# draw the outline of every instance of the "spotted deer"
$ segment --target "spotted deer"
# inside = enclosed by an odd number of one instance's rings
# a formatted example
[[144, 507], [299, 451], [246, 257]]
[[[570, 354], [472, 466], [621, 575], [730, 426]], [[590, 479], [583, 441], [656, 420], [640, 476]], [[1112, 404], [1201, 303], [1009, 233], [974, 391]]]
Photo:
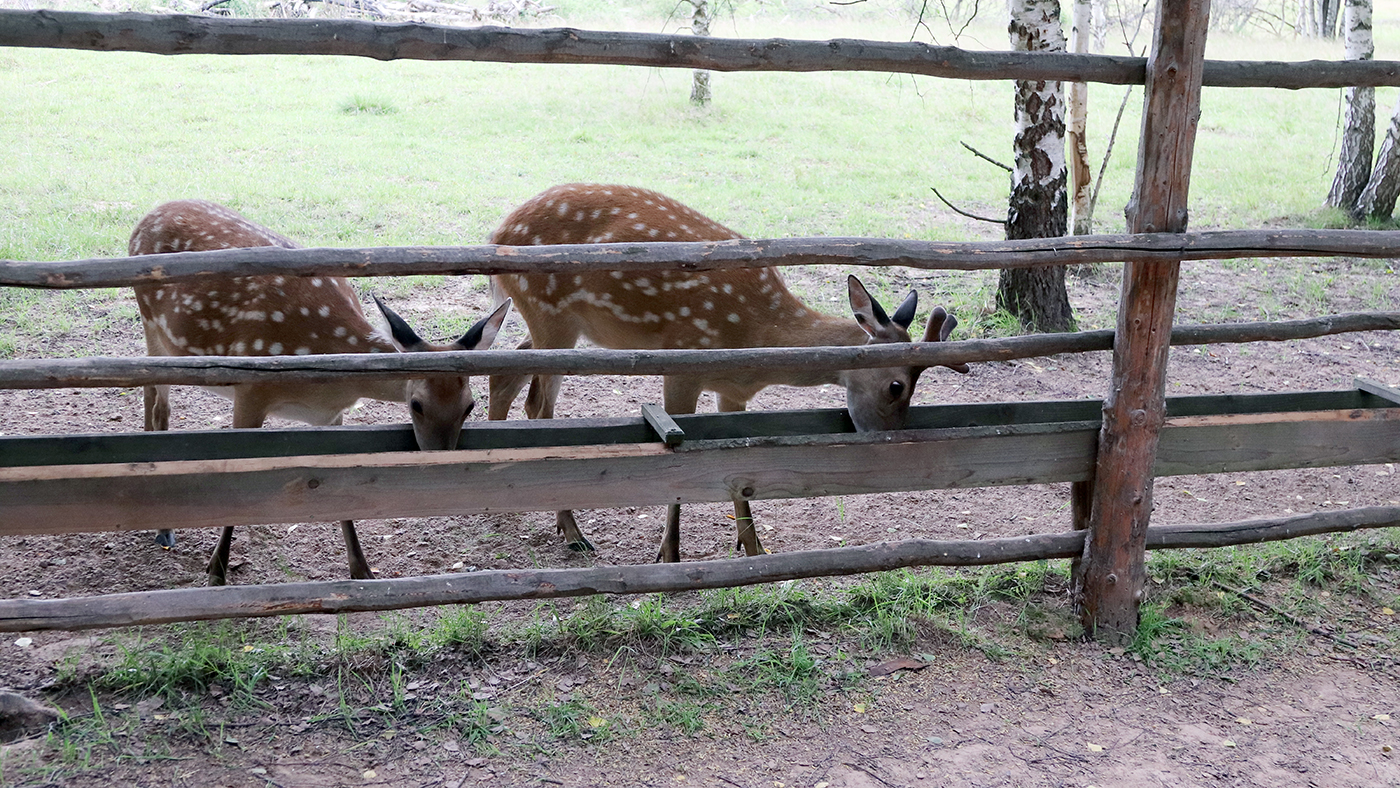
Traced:
[[[455, 342], [442, 346], [423, 341], [404, 320], [375, 297], [375, 302], [387, 322], [388, 333], [368, 322], [352, 285], [344, 278], [263, 275], [242, 277], [211, 277], [186, 282], [136, 285], [135, 290], [149, 356], [260, 356], [488, 349], [511, 307], [507, 300]], [[421, 450], [452, 450], [475, 403], [466, 376], [443, 375], [406, 381], [342, 381], [327, 383], [251, 383], [208, 388], [233, 401], [233, 428], [258, 428], [270, 414], [319, 426], [341, 424], [344, 412], [363, 398], [408, 403], [415, 437]], [[159, 205], [139, 221], [128, 244], [129, 255], [266, 246], [296, 248], [294, 241], [251, 222], [224, 206], [201, 200], [181, 200]], [[169, 428], [168, 385], [145, 386], [145, 429], [163, 431]], [[341, 522], [352, 578], [365, 580], [372, 576], [351, 520]], [[225, 527], [207, 568], [210, 585], [226, 583], [233, 527]], [[166, 529], [157, 535], [158, 544], [173, 547], [174, 535]]]
[[[627, 273], [612, 271], [494, 276], [492, 287], [497, 300], [512, 299], [528, 325], [529, 337], [520, 348], [571, 349], [581, 337], [613, 349], [669, 349], [846, 346], [910, 341], [908, 330], [917, 310], [917, 295], [912, 290], [891, 318], [854, 275], [848, 278], [848, 296], [855, 320], [834, 317], [812, 309], [790, 291], [777, 268], [745, 268], [696, 273], [673, 270]], [[547, 189], [512, 212], [491, 236], [492, 244], [523, 245], [664, 241], [687, 242], [738, 239], [742, 235], [655, 191], [618, 185], [568, 184]], [[911, 396], [923, 366], [860, 370], [754, 371], [664, 377], [664, 408], [671, 414], [694, 413], [703, 390], [716, 392], [720, 411], [741, 411], [761, 389], [776, 384], [807, 386], [838, 384], [846, 388], [849, 414], [858, 431], [898, 429], [905, 425]], [[532, 378], [524, 409], [529, 418], [552, 418], [560, 384], [559, 376], [539, 376]], [[516, 375], [490, 377], [489, 418], [504, 419], [528, 377]], [[762, 553], [747, 500], [735, 500], [738, 540], [750, 557]], [[671, 506], [657, 561], [679, 562], [679, 505]], [[941, 307], [933, 308], [923, 341], [945, 341], [958, 322]], [[592, 549], [569, 511], [560, 511], [556, 526], [570, 548]], [[967, 373], [966, 364], [950, 367]]]

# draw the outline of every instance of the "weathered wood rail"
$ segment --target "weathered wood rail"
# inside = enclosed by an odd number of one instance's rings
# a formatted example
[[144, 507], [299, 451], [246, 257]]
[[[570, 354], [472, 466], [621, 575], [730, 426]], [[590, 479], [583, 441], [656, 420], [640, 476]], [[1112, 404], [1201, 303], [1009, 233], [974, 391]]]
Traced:
[[[1112, 328], [1093, 331], [979, 340], [835, 347], [704, 350], [535, 350], [257, 357], [210, 356], [194, 357], [106, 357], [10, 360], [0, 363], [0, 389], [130, 387], [151, 384], [192, 385], [226, 385], [262, 382], [321, 382], [348, 378], [387, 379], [419, 377], [429, 373], [467, 374], [658, 375], [714, 372], [724, 370], [781, 370], [874, 368], [907, 364], [934, 365], [1014, 360], [1059, 354], [1113, 350], [1116, 332]], [[1400, 311], [1335, 315], [1289, 321], [1177, 326], [1171, 331], [1171, 345], [1189, 345], [1284, 341], [1364, 331], [1400, 330]]]
[[[922, 566], [971, 566], [1074, 557], [1083, 551], [1084, 531], [973, 541], [908, 540], [861, 546], [699, 562], [564, 569], [499, 570], [380, 580], [312, 582], [149, 591], [80, 598], [0, 600], [0, 631], [76, 630], [158, 624], [186, 621], [306, 614], [333, 614], [506, 600], [558, 598], [600, 594], [631, 594], [692, 591], [827, 576], [840, 576]], [[1185, 524], [1149, 527], [1146, 539], [1147, 549], [1211, 548], [1296, 538], [1301, 536], [1400, 526], [1400, 507], [1372, 507], [1212, 525]]]
[[[273, 54], [347, 55], [384, 60], [485, 61], [519, 63], [604, 64], [742, 72], [868, 71], [978, 80], [1030, 79], [1117, 84], [1144, 84], [1145, 58], [1049, 53], [982, 52], [913, 42], [900, 43], [847, 39], [820, 41], [749, 39], [579, 30], [574, 28], [522, 29], [487, 26], [466, 28], [411, 23], [387, 24], [357, 20], [305, 19], [271, 20], [199, 16], [0, 10], [0, 46], [39, 47], [177, 55], [186, 54], [264, 55]], [[1400, 63], [1389, 61], [1347, 61], [1273, 62], [1207, 61], [1203, 75], [1204, 85], [1224, 87], [1324, 88], [1400, 85]]]
[[1097, 235], [990, 242], [937, 242], [859, 238], [742, 239], [708, 243], [627, 243], [517, 247], [489, 245], [450, 247], [306, 248], [265, 247], [53, 262], [0, 260], [0, 286], [66, 289], [109, 287], [190, 280], [210, 276], [283, 275], [369, 277], [433, 274], [492, 274], [606, 270], [641, 271], [669, 268], [696, 271], [793, 265], [827, 265], [867, 267], [899, 266], [927, 270], [980, 270], [1119, 262], [1130, 259], [1147, 262], [1276, 257], [1350, 256], [1364, 258], [1400, 257], [1400, 231], [1316, 230], [1285, 230]]

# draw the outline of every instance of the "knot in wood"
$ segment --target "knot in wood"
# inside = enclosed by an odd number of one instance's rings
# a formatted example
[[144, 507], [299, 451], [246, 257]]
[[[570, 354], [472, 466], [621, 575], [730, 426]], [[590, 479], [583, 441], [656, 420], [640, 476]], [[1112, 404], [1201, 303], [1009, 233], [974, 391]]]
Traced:
[[1129, 412], [1129, 421], [1134, 426], [1141, 426], [1147, 422], [1147, 412], [1143, 409], [1135, 409]]
[[319, 487], [321, 483], [318, 479], [313, 478], [308, 481], [307, 485], [309, 489], [315, 489]]

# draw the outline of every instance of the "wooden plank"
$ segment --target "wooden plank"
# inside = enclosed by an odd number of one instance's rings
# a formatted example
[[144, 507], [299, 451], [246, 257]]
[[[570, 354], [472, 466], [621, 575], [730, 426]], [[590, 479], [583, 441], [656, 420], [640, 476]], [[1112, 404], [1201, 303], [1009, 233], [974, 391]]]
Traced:
[[823, 496], [924, 489], [1063, 481], [1087, 478], [1094, 433], [1091, 424], [1027, 426], [1018, 434], [1004, 434], [1009, 428], [923, 432], [925, 439], [891, 443], [855, 435], [792, 446], [781, 445], [675, 452], [656, 443], [615, 446], [225, 460], [197, 462], [0, 469], [0, 535], [249, 524], [558, 509]]
[[1153, 469], [1154, 476], [1168, 476], [1342, 466], [1400, 462], [1400, 420], [1388, 416], [1383, 418], [1362, 418], [1339, 421], [1298, 421], [1282, 420], [1266, 423], [1246, 423], [1169, 427], [1162, 430]]
[[67, 261], [0, 261], [0, 285], [56, 289], [113, 287], [195, 280], [211, 276], [287, 275], [364, 277], [433, 274], [520, 274], [612, 270], [643, 272], [679, 268], [695, 271], [798, 265], [828, 265], [846, 268], [898, 266], [928, 270], [981, 270], [1139, 261], [1339, 256], [1382, 258], [1400, 257], [1400, 231], [1279, 229], [1215, 231], [1188, 234], [1162, 233], [1094, 235], [1008, 241], [942, 242], [871, 238], [818, 237], [682, 243], [590, 244], [514, 247], [488, 245], [428, 247], [303, 248], [262, 247]]
[[1400, 406], [1400, 389], [1369, 379], [1358, 377], [1356, 383], [1358, 389]]
[[650, 403], [643, 403], [642, 408], [643, 418], [660, 439], [668, 446], [676, 446], [683, 442], [686, 436], [684, 431], [661, 406]]
[[[0, 631], [70, 630], [169, 623], [183, 621], [312, 613], [344, 613], [505, 600], [553, 598], [600, 594], [630, 594], [687, 591], [758, 584], [802, 578], [846, 575], [928, 565], [965, 566], [1074, 557], [1082, 552], [1084, 530], [976, 541], [909, 540], [851, 547], [690, 563], [533, 570], [503, 570], [382, 580], [315, 582], [160, 590], [71, 599], [0, 599]], [[1293, 538], [1301, 535], [1400, 526], [1400, 507], [1375, 507], [1219, 525], [1152, 526], [1146, 538], [1151, 549], [1209, 547]]]
[[[632, 375], [701, 374], [747, 370], [857, 369], [907, 365], [931, 366], [1011, 360], [1058, 354], [1112, 350], [1116, 343], [1114, 330], [993, 339], [838, 347], [705, 350], [518, 350], [427, 353], [252, 357], [217, 356], [6, 360], [0, 363], [0, 389], [16, 389], [133, 387], [149, 384], [212, 386], [262, 382], [322, 382], [351, 379], [371, 380], [420, 377], [427, 374], [493, 375], [497, 374]], [[1171, 332], [1172, 345], [1284, 340], [1351, 332], [1400, 329], [1400, 311], [1329, 316], [1297, 321], [1182, 327]]]
[[[115, 433], [60, 436], [0, 436], [0, 467], [105, 463], [131, 463], [415, 451], [417, 445], [407, 424], [351, 427]], [[698, 448], [716, 448], [714, 441], [765, 441], [772, 438], [818, 436], [815, 440], [885, 440], [869, 436], [856, 436], [845, 408], [792, 411], [757, 411], [679, 415], [672, 418]], [[1357, 389], [1332, 391], [1184, 396], [1166, 400], [1170, 425], [1185, 425], [1184, 418], [1258, 414], [1264, 422], [1309, 418], [1308, 413], [1337, 412], [1319, 417], [1337, 419], [1354, 410], [1383, 408], [1389, 401]], [[471, 422], [465, 428], [458, 448], [471, 450], [643, 443], [653, 440], [653, 432], [639, 417], [535, 421]], [[1099, 400], [1060, 400], [916, 406], [910, 409], [909, 430], [1088, 422], [1100, 417], [1102, 404]], [[1386, 418], [1383, 413], [1368, 418]]]
[[1228, 426], [1246, 424], [1280, 423], [1284, 424], [1304, 422], [1314, 423], [1400, 420], [1400, 408], [1375, 410], [1359, 409], [1316, 411], [1304, 411], [1284, 413], [1250, 413], [1222, 414], [1169, 418], [1165, 422], [1165, 427]]
[[[203, 16], [0, 10], [0, 46], [44, 47], [165, 54], [277, 54], [350, 55], [385, 60], [480, 61], [522, 63], [610, 64], [723, 71], [869, 71], [916, 74], [957, 79], [1022, 79], [1143, 85], [1143, 58], [1049, 53], [1037, 58], [1019, 58], [1008, 52], [977, 52], [913, 42], [897, 43], [856, 40], [806, 41], [782, 39], [735, 39], [637, 33], [615, 33], [562, 28], [536, 30], [496, 27], [467, 28], [421, 24], [380, 24], [348, 19], [245, 19]], [[1239, 62], [1211, 60], [1204, 69], [1205, 84], [1230, 87], [1315, 88], [1400, 85], [1400, 64], [1384, 61]]]
[[[1130, 641], [1136, 629], [1145, 579], [1145, 541], [1152, 505], [1153, 467], [1165, 412], [1165, 381], [1180, 262], [1129, 260], [1125, 265], [1113, 359], [1113, 370], [1099, 441], [1089, 533], [1075, 583], [1075, 597], [1085, 631], [1121, 645]], [[1135, 189], [1127, 211], [1130, 232], [1185, 232], [1192, 157], [1199, 114], [1203, 59], [1208, 23], [1209, 0], [1163, 0], [1158, 4], [1153, 48], [1148, 60], [1145, 99]]]
[[[1098, 423], [1065, 422], [843, 435], [776, 436], [686, 442], [673, 451], [657, 443], [479, 450], [8, 468], [0, 469], [0, 535], [291, 522], [769, 499], [1004, 485], [1086, 481], [1091, 478]], [[1400, 409], [1383, 409], [1344, 420], [1299, 421], [1292, 413], [1264, 424], [1251, 417], [1165, 428], [1153, 473], [1171, 475], [1400, 462]]]

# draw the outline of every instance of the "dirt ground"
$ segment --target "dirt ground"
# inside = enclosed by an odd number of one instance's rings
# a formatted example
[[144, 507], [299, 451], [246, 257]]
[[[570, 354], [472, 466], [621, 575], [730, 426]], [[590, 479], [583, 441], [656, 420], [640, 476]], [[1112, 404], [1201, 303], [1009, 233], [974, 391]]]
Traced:
[[[1390, 660], [1359, 660], [1314, 635], [1257, 667], [1212, 678], [1165, 677], [1121, 652], [1072, 639], [1052, 639], [1028, 657], [993, 661], [935, 631], [912, 650], [926, 666], [870, 680], [856, 695], [836, 691], [802, 714], [731, 698], [694, 737], [638, 721], [607, 743], [549, 743], [537, 719], [503, 719], [499, 753], [483, 754], [443, 729], [360, 725], [355, 733], [307, 722], [331, 702], [325, 688], [298, 679], [267, 690], [259, 709], [234, 708], [212, 694], [210, 720], [225, 726], [213, 746], [171, 736], [167, 758], [129, 757], [63, 776], [65, 785], [419, 785], [1052, 786], [1399, 786], [1400, 677]], [[766, 548], [782, 552], [911, 537], [964, 539], [1059, 531], [1069, 524], [1067, 485], [1043, 485], [770, 502], [755, 507]], [[646, 507], [580, 513], [580, 524], [599, 550], [590, 556], [568, 552], [556, 539], [551, 512], [360, 522], [367, 556], [380, 577], [514, 567], [644, 563], [654, 558], [665, 511]], [[0, 596], [46, 598], [200, 585], [215, 531], [181, 530], [176, 550], [161, 551], [148, 533], [106, 533], [0, 539]], [[1400, 386], [1400, 335], [1374, 332], [1291, 342], [1173, 349], [1168, 394], [1348, 389], [1357, 375]], [[1161, 479], [1156, 485], [1154, 523], [1223, 522], [1284, 513], [1400, 503], [1393, 466], [1370, 466]], [[624, 717], [645, 699], [649, 676], [713, 669], [704, 654], [692, 662], [508, 655], [498, 660], [436, 662], [412, 676], [421, 697], [474, 681], [489, 698], [587, 698], [602, 716]], [[919, 404], [1102, 397], [1110, 373], [1109, 353], [977, 365], [967, 377], [939, 368], [926, 373], [915, 396]], [[331, 523], [240, 528], [230, 582], [244, 584], [340, 578], [346, 573], [337, 530]], [[1256, 319], [1263, 298], [1278, 319], [1319, 314], [1262, 261], [1253, 272], [1206, 262], [1184, 266], [1178, 322]], [[139, 390], [0, 392], [0, 432], [7, 434], [106, 432], [141, 428]], [[0, 645], [0, 686], [38, 697], [65, 663], [100, 663], [118, 652], [108, 635], [42, 632], [21, 648], [10, 635]], [[1373, 263], [1325, 262], [1298, 265], [1298, 282], [1327, 281], [1327, 312], [1362, 311], [1377, 291], [1400, 297], [1395, 274]], [[641, 403], [661, 401], [658, 379], [569, 379], [561, 396], [560, 417], [636, 414]], [[684, 560], [730, 556], [734, 527], [723, 505], [686, 507]], [[1117, 267], [1072, 277], [1070, 294], [1085, 328], [1110, 326], [1118, 294]], [[390, 303], [419, 324], [440, 308], [484, 315], [486, 296], [464, 280]], [[172, 425], [184, 430], [228, 426], [230, 410], [223, 400], [198, 390], [177, 389], [172, 397]], [[755, 408], [839, 407], [841, 391], [774, 388], [750, 403]], [[78, 324], [71, 333], [88, 341], [95, 330], [111, 355], [140, 355], [139, 334]], [[794, 272], [802, 293], [836, 295], [841, 272]], [[353, 412], [346, 423], [404, 422], [400, 407], [376, 402]], [[0, 749], [0, 767], [44, 750], [41, 737]], [[159, 732], [158, 710], [138, 705], [110, 711]], [[327, 617], [305, 617], [288, 626], [332, 636], [338, 624]], [[936, 272], [904, 277], [925, 295], [947, 285]], [[0, 768], [0, 784], [42, 784], [47, 779]], [[857, 666], [869, 669], [899, 654], [855, 654]], [[91, 708], [90, 698], [49, 698], [76, 712]], [[362, 613], [339, 626], [372, 628], [380, 619]], [[1380, 596], [1400, 594], [1400, 578], [1387, 574]], [[497, 346], [511, 346], [521, 333], [515, 323]], [[91, 303], [94, 322], [113, 304]], [[54, 355], [36, 343], [21, 356]], [[744, 646], [713, 660], [742, 658]]]

